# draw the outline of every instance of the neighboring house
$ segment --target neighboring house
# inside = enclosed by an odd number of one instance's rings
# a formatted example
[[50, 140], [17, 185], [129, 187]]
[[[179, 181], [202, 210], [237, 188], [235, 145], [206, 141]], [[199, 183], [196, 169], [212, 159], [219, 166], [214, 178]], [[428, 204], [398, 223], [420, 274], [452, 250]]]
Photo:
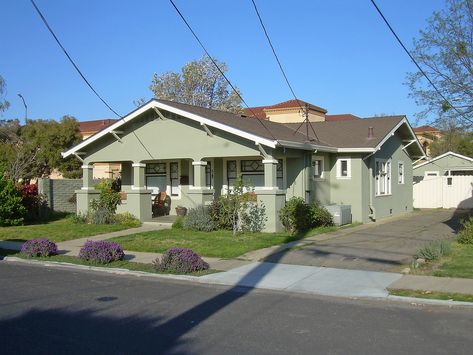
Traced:
[[414, 128], [413, 129], [419, 141], [422, 145], [425, 152], [428, 157], [431, 157], [430, 145], [437, 139], [441, 138], [442, 134], [440, 130], [434, 127], [429, 126], [427, 125], [426, 125]]
[[142, 220], [150, 220], [152, 195], [165, 190], [172, 200], [172, 212], [177, 205], [192, 207], [208, 203], [231, 188], [239, 176], [255, 187], [257, 198], [265, 203], [268, 220], [265, 231], [277, 231], [283, 229], [277, 214], [287, 199], [297, 195], [309, 202], [318, 200], [322, 204], [350, 204], [353, 221], [365, 222], [412, 211], [412, 160], [424, 157], [424, 153], [405, 116], [325, 121], [325, 110], [311, 104], [314, 133], [308, 126], [301, 127], [302, 117], [297, 123], [295, 110], [287, 109], [288, 117], [274, 111], [264, 110], [271, 118], [276, 115], [278, 121], [251, 119], [241, 115], [162, 100], [154, 99], [62, 154], [65, 158], [74, 154], [84, 161], [83, 188], [77, 192], [77, 212], [86, 212], [90, 201], [99, 195], [93, 186], [93, 163], [116, 163], [122, 166], [122, 189], [128, 196], [119, 207], [119, 211], [128, 211]]
[[[90, 137], [103, 129], [108, 127], [118, 120], [112, 119], [103, 119], [101, 120], [83, 121], [79, 122], [79, 126], [80, 132], [84, 140]], [[120, 174], [121, 168], [121, 164], [109, 163], [94, 163], [93, 175], [95, 179], [106, 178], [117, 178]]]
[[414, 207], [419, 208], [473, 208], [473, 158], [452, 152], [448, 152], [425, 162], [414, 166], [413, 171], [413, 175], [414, 187], [413, 191], [414, 199]]

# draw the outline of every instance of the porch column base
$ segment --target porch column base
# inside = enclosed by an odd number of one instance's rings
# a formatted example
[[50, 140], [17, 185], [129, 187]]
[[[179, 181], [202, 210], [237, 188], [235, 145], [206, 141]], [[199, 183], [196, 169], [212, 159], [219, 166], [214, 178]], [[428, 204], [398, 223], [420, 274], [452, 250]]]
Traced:
[[151, 195], [152, 191], [144, 189], [140, 189], [136, 190], [131, 190], [127, 191], [126, 210], [133, 215], [142, 222], [151, 220], [152, 216], [152, 202]]
[[76, 210], [77, 214], [88, 214], [90, 203], [94, 200], [98, 200], [99, 198], [100, 191], [93, 189], [80, 189], [82, 190], [77, 190], [75, 191], [76, 195]]
[[265, 206], [267, 219], [265, 227], [263, 231], [266, 232], [280, 232], [284, 230], [284, 227], [280, 221], [279, 216], [279, 210], [284, 207], [285, 203], [286, 192], [283, 190], [256, 190], [257, 200], [263, 202]]
[[192, 188], [187, 191], [187, 194], [192, 203], [197, 206], [202, 205], [208, 205], [213, 201], [214, 197], [215, 190], [213, 189]]

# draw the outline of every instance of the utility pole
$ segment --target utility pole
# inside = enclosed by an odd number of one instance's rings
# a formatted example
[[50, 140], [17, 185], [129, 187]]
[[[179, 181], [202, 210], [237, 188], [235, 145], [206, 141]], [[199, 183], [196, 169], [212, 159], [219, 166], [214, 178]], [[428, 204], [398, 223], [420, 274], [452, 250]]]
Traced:
[[28, 120], [27, 113], [27, 106], [24, 98], [21, 93], [16, 94], [20, 97], [23, 103], [25, 110], [25, 125], [26, 125]]

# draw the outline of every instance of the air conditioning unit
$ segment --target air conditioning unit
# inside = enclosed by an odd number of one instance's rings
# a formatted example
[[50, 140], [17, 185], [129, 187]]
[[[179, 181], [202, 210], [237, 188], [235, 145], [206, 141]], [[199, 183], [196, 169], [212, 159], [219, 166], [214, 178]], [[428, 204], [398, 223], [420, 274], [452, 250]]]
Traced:
[[333, 221], [336, 226], [339, 226], [352, 223], [351, 206], [352, 205], [326, 205], [325, 208], [329, 211], [333, 218]]

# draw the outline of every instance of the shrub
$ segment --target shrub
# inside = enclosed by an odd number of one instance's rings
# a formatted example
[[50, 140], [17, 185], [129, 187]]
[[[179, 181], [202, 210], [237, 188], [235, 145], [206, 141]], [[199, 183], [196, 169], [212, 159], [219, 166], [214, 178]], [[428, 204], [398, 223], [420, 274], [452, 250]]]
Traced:
[[96, 206], [92, 207], [94, 201], [92, 201], [91, 205], [92, 209], [89, 214], [89, 220], [91, 224], [114, 224], [115, 222], [115, 218], [114, 214], [107, 209], [99, 206]]
[[215, 229], [214, 223], [209, 213], [209, 209], [204, 206], [197, 206], [199, 207], [189, 209], [185, 220], [183, 224], [184, 228], [193, 230], [209, 232]]
[[220, 196], [219, 198], [214, 200], [209, 207], [209, 213], [213, 221], [216, 228], [217, 229], [232, 230], [233, 227], [232, 222], [232, 214], [230, 206], [229, 199], [225, 196]]
[[38, 239], [34, 239], [26, 241], [22, 246], [21, 253], [29, 258], [34, 257], [46, 257], [57, 254], [57, 245], [53, 242], [45, 238]]
[[1, 175], [0, 176], [0, 226], [10, 226], [19, 225], [23, 224], [25, 216], [27, 211], [22, 202], [23, 199], [21, 193], [15, 186], [13, 180], [7, 178]]
[[131, 228], [140, 227], [141, 223], [135, 216], [128, 212], [123, 212], [125, 213], [121, 213], [115, 214], [114, 219], [115, 223], [117, 223]]
[[69, 217], [74, 224], [84, 224], [88, 223], [88, 218], [86, 214], [80, 213], [76, 213], [78, 214], [71, 214]]
[[161, 258], [157, 258], [154, 262], [155, 270], [161, 271], [181, 273], [188, 273], [200, 271], [208, 269], [209, 265], [196, 253], [190, 249], [184, 248], [170, 248], [163, 254]]
[[255, 232], [260, 232], [264, 229], [267, 219], [266, 212], [266, 208], [263, 202], [258, 203], [251, 203], [247, 211], [243, 214], [242, 229], [246, 231]]
[[27, 212], [24, 219], [31, 221], [37, 221], [43, 219], [45, 216], [46, 200], [45, 196], [38, 193], [38, 184], [17, 184], [16, 187], [20, 192], [22, 197], [22, 203], [25, 208]]
[[184, 224], [185, 218], [184, 216], [179, 216], [172, 225], [172, 228], [175, 229], [182, 229], [184, 228]]
[[451, 252], [451, 242], [444, 240], [440, 241], [434, 241], [425, 246], [418, 251], [415, 256], [416, 259], [419, 258], [425, 259], [427, 261], [431, 261], [436, 260], [443, 256], [449, 255]]
[[98, 201], [92, 201], [91, 206], [93, 210], [103, 209], [107, 209], [111, 214], [115, 213], [117, 205], [121, 204], [121, 200], [120, 193], [116, 189], [114, 180], [109, 179], [105, 179], [95, 186], [100, 192]]
[[473, 217], [468, 217], [470, 218], [462, 222], [462, 228], [459, 233], [457, 237], [457, 242], [461, 244], [473, 244]]
[[326, 226], [332, 226], [333, 224], [333, 218], [329, 211], [327, 209], [315, 202], [314, 203], [310, 205], [310, 220], [311, 226], [312, 228]]
[[302, 232], [307, 230], [311, 228], [311, 219], [310, 206], [306, 204], [302, 198], [298, 197], [292, 197], [286, 204], [279, 212], [279, 217], [281, 222], [287, 231], [291, 233]]
[[109, 241], [94, 241], [88, 240], [80, 250], [79, 254], [79, 258], [91, 262], [104, 264], [123, 259], [125, 254], [122, 247], [117, 243]]

